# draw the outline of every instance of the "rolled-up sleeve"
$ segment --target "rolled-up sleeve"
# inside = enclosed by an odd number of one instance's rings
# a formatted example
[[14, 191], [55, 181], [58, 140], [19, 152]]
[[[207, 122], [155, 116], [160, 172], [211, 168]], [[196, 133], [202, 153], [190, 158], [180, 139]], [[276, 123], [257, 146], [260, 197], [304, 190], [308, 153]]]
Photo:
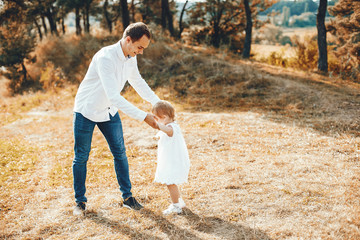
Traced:
[[116, 76], [115, 71], [116, 73], [116, 68], [115, 64], [113, 60], [105, 56], [98, 56], [96, 63], [97, 64], [96, 69], [97, 72], [106, 95], [112, 106], [114, 106], [127, 115], [133, 118], [141, 121], [145, 119], [147, 113], [139, 109], [129, 102], [123, 97], [120, 94], [118, 90]]
[[[155, 94], [142, 77], [139, 72], [136, 62], [135, 62], [131, 72], [130, 72], [128, 81], [131, 85], [141, 97], [145, 100], [149, 102], [153, 105], [160, 101], [159, 97]], [[136, 61], [136, 59], [133, 60]]]

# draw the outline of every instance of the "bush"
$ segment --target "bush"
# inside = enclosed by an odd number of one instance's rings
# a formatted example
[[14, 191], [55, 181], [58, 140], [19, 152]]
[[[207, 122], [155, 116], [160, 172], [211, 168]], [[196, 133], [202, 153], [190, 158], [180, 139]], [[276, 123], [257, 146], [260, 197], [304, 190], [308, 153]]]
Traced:
[[298, 16], [292, 16], [289, 20], [289, 26], [292, 27], [301, 27], [316, 26], [316, 17], [315, 13], [307, 12], [305, 12]]
[[65, 83], [67, 80], [64, 75], [60, 68], [55, 68], [53, 63], [51, 62], [47, 62], [45, 67], [41, 72], [40, 82], [43, 88], [43, 89], [57, 91], [57, 89], [63, 87]]
[[318, 50], [317, 41], [315, 37], [306, 36], [303, 42], [300, 41], [299, 38], [295, 37], [293, 41], [295, 46], [295, 50], [296, 54], [295, 58], [291, 59], [291, 63], [290, 63], [292, 67], [304, 70], [313, 69], [317, 68], [318, 58]]
[[290, 37], [288, 36], [282, 36], [279, 41], [280, 44], [283, 45], [287, 45], [287, 44], [291, 46], [292, 46], [292, 42]]
[[[300, 41], [298, 37], [293, 38], [292, 41], [294, 45], [295, 53], [295, 57], [287, 58], [282, 56], [285, 56], [284, 50], [277, 52], [273, 52], [266, 58], [259, 59], [261, 61], [273, 65], [285, 67], [291, 67], [296, 69], [307, 70], [313, 70], [317, 69], [318, 59], [318, 51], [317, 40], [316, 36], [311, 37], [309, 36], [305, 36], [304, 41]], [[354, 64], [353, 60], [350, 55], [344, 56], [337, 58], [334, 52], [334, 45], [328, 44], [328, 68], [330, 75], [339, 75], [344, 78], [345, 77], [351, 77], [355, 76], [360, 73], [360, 69], [357, 70], [353, 68]]]
[[271, 52], [271, 53], [268, 57], [266, 61], [268, 64], [275, 65], [285, 67], [289, 66], [288, 65], [288, 59], [284, 58], [284, 54], [283, 50], [280, 52]]

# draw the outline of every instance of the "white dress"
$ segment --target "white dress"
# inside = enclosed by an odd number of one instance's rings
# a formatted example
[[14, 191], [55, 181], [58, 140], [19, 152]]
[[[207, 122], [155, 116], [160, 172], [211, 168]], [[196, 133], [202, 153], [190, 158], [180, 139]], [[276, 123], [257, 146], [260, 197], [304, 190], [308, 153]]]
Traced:
[[173, 135], [174, 136], [170, 137], [165, 133], [161, 131], [156, 135], [160, 137], [158, 142], [157, 165], [154, 182], [156, 182], [168, 185], [175, 184], [179, 184], [187, 182], [189, 171], [190, 166], [190, 162], [187, 147], [180, 128], [176, 122], [173, 122], [166, 125], [173, 127]]

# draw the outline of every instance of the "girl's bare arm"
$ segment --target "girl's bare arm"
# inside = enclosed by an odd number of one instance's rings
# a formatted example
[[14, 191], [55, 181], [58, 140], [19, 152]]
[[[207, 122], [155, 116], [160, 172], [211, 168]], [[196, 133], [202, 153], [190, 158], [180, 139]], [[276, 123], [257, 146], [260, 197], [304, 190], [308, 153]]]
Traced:
[[159, 123], [158, 124], [159, 129], [165, 133], [170, 137], [174, 136], [173, 135], [173, 128], [171, 126], [167, 126], [163, 124]]

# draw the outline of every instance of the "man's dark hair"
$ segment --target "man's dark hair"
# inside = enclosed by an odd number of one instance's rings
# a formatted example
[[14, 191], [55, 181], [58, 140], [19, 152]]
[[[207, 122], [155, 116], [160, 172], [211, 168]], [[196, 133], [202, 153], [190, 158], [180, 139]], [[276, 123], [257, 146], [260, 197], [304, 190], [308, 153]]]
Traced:
[[133, 23], [131, 24], [125, 29], [123, 38], [125, 38], [128, 36], [130, 36], [131, 40], [134, 42], [138, 41], [144, 35], [146, 35], [150, 40], [151, 36], [149, 29], [146, 24], [145, 24], [141, 22], [136, 22], [138, 23]]

